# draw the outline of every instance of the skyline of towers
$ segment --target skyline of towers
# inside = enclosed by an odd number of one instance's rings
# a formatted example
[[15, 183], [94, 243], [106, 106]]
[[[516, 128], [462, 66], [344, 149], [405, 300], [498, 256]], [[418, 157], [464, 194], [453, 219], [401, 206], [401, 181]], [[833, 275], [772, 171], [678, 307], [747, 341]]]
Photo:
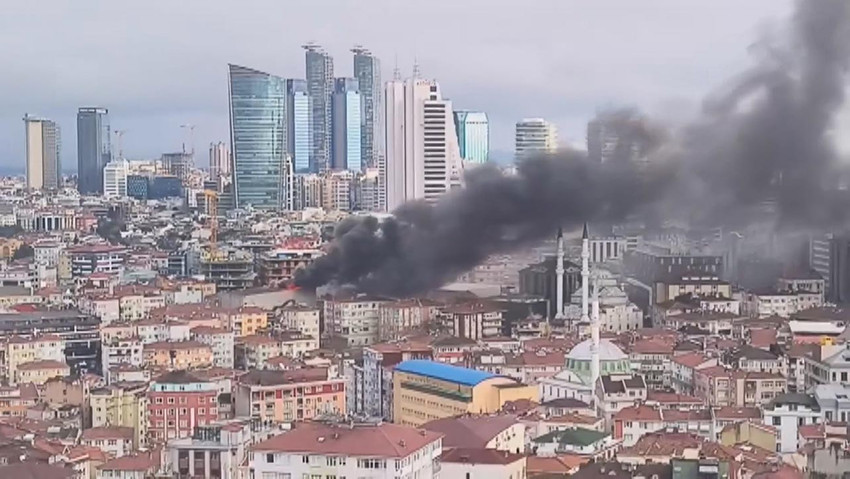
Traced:
[[384, 123], [383, 90], [380, 60], [369, 51], [361, 46], [356, 46], [352, 49], [353, 57], [353, 75], [358, 81], [362, 105], [361, 118], [361, 157], [365, 168], [380, 168], [380, 163], [384, 156]]
[[78, 191], [82, 194], [100, 194], [104, 193], [103, 178], [103, 169], [111, 160], [111, 136], [108, 109], [100, 107], [80, 107], [77, 114], [77, 182]]
[[517, 122], [515, 128], [515, 159], [520, 159], [530, 154], [537, 153], [554, 153], [557, 149], [557, 130], [555, 125], [541, 118], [528, 118]]
[[420, 199], [433, 203], [459, 181], [462, 167], [458, 147], [451, 101], [442, 98], [437, 81], [412, 78], [407, 80], [393, 80], [386, 83], [386, 178], [387, 211], [392, 211], [406, 201]]
[[311, 169], [321, 173], [330, 167], [330, 155], [331, 147], [330, 142], [333, 86], [334, 82], [334, 72], [333, 59], [320, 45], [310, 43], [302, 46], [305, 50], [305, 74], [308, 90], [311, 100], [312, 115], [311, 120], [313, 142], [312, 159], [315, 165]]
[[27, 114], [24, 117], [26, 141], [26, 180], [27, 188], [31, 189], [58, 190], [62, 183], [61, 172], [61, 132], [59, 126], [52, 120], [34, 117]]
[[361, 97], [357, 78], [335, 78], [334, 87], [332, 115], [332, 133], [331, 170], [347, 170], [357, 172], [362, 170], [361, 128], [362, 124]]
[[292, 160], [286, 152], [286, 79], [263, 72], [231, 64], [229, 68], [229, 89], [230, 131], [232, 148], [234, 204], [236, 208], [252, 207], [263, 210], [292, 209]]
[[454, 112], [454, 117], [457, 133], [460, 155], [463, 160], [472, 163], [476, 163], [480, 164], [488, 162], [489, 158], [489, 121], [486, 113], [467, 110], [459, 110]]
[[292, 159], [295, 173], [310, 173], [314, 167], [312, 159], [313, 149], [312, 126], [311, 122], [312, 114], [312, 106], [306, 79], [286, 79], [287, 98], [286, 107], [286, 131], [287, 135], [286, 150]]

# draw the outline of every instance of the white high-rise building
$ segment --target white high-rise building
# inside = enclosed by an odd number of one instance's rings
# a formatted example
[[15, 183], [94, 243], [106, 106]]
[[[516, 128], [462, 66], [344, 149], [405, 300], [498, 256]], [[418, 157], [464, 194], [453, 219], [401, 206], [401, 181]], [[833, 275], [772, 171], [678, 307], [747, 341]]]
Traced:
[[60, 137], [60, 130], [57, 124], [50, 120], [24, 115], [26, 138], [26, 167], [27, 187], [31, 189], [57, 189], [61, 186]]
[[386, 171], [387, 210], [392, 211], [405, 202], [416, 199], [423, 199], [429, 202], [434, 202], [453, 186], [459, 184], [462, 176], [462, 167], [452, 109], [452, 102], [442, 98], [438, 82], [413, 78], [404, 81], [394, 80], [387, 83], [385, 91], [386, 121]]
[[127, 178], [129, 170], [129, 162], [124, 158], [113, 160], [104, 167], [103, 176], [104, 192], [104, 196], [108, 198], [123, 197], [127, 196]]
[[515, 138], [515, 156], [519, 159], [529, 154], [538, 153], [551, 153], [557, 151], [557, 130], [555, 125], [543, 119], [537, 118], [531, 119], [524, 119], [516, 123]]

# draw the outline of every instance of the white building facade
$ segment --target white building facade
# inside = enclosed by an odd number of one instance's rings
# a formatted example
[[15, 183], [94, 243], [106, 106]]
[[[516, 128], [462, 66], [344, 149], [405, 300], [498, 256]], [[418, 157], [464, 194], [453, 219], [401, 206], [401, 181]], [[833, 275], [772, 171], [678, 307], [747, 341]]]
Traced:
[[390, 212], [408, 200], [419, 199], [433, 202], [455, 185], [461, 182], [462, 166], [451, 101], [442, 98], [439, 86], [436, 81], [414, 78], [403, 81], [397, 80], [388, 82], [385, 89], [386, 125], [386, 149], [387, 207]]

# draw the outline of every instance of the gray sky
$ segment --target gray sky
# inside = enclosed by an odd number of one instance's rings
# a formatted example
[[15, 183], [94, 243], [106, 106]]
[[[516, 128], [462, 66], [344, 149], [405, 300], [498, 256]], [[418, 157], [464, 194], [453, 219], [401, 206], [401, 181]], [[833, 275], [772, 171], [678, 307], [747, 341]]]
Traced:
[[424, 76], [437, 79], [457, 109], [480, 109], [491, 115], [491, 149], [511, 152], [513, 145], [513, 123], [522, 117], [545, 117], [558, 125], [562, 143], [583, 143], [585, 123], [598, 107], [629, 105], [666, 118], [681, 117], [696, 108], [701, 97], [747, 63], [747, 49], [763, 31], [778, 24], [791, 12], [788, 0], [436, 0], [266, 1], [244, 0], [124, 0], [120, 1], [3, 0], [0, 33], [0, 167], [24, 167], [24, 112], [52, 118], [64, 129], [62, 159], [65, 169], [76, 164], [76, 108], [95, 105], [109, 107], [113, 129], [125, 129], [124, 154], [131, 159], [157, 157], [164, 151], [178, 151], [185, 135], [178, 125], [194, 123], [198, 165], [206, 165], [208, 142], [228, 139], [226, 65], [229, 61], [286, 77], [304, 78], [304, 58], [300, 45], [312, 40], [323, 45], [334, 56], [336, 76], [352, 75], [351, 45], [361, 43], [382, 59], [384, 80], [391, 77], [396, 57], [403, 75], [410, 75], [415, 57]]

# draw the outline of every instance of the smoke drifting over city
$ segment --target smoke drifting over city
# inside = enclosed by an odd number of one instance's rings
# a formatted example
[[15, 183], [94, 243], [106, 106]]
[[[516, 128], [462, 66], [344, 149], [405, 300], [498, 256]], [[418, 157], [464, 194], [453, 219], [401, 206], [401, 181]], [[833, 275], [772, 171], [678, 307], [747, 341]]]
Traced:
[[[838, 188], [842, 172], [830, 135], [836, 113], [843, 104], [850, 49], [850, 3], [843, 0], [800, 1], [781, 42], [766, 39], [756, 46], [756, 64], [706, 99], [700, 119], [668, 134], [635, 112], [618, 112], [612, 125], [622, 137], [639, 144], [640, 161], [589, 162], [583, 153], [567, 152], [522, 161], [515, 176], [504, 176], [494, 168], [482, 167], [467, 173], [465, 188], [448, 193], [432, 206], [421, 202], [406, 203], [384, 222], [371, 217], [351, 218], [339, 225], [328, 253], [296, 276], [296, 284], [312, 288], [329, 283], [354, 285], [359, 291], [396, 296], [412, 295], [438, 287], [495, 253], [506, 252], [553, 234], [558, 226], [574, 227], [583, 222], [616, 222], [636, 214], [649, 213], [711, 226], [731, 226], [746, 222], [748, 210], [769, 202], [774, 205], [780, 224], [822, 226], [844, 222], [848, 208]], [[613, 159], [629, 157], [626, 151], [616, 150]]]

